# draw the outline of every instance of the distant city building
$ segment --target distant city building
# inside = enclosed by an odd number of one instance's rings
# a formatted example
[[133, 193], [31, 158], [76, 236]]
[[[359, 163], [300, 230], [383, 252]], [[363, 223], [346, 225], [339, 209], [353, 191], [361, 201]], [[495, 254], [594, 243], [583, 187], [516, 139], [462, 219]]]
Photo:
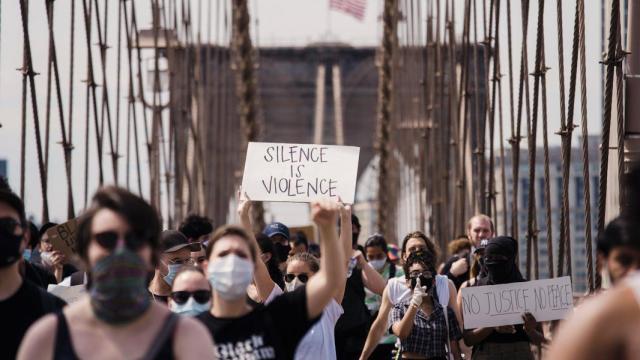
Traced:
[[[583, 171], [582, 151], [580, 147], [581, 141], [575, 141], [572, 148], [569, 186], [571, 257], [572, 279], [574, 292], [583, 292], [587, 290], [585, 207], [584, 190], [586, 183]], [[544, 160], [542, 148], [538, 148], [536, 156], [535, 183], [535, 204], [537, 220], [538, 237], [539, 279], [549, 278], [548, 266], [549, 262], [547, 243]], [[557, 272], [558, 250], [562, 201], [562, 159], [560, 146], [551, 146], [549, 150], [550, 194], [554, 272]], [[519, 261], [521, 272], [526, 273], [528, 206], [530, 180], [527, 151], [521, 152], [518, 179], [518, 223]], [[598, 147], [600, 142], [599, 136], [589, 136], [589, 175], [591, 218], [591, 232], [594, 254], [597, 231], [597, 204], [599, 184], [599, 168], [600, 164]], [[513, 177], [511, 171], [511, 155], [505, 161], [505, 176], [507, 187], [507, 215], [511, 222], [511, 200], [513, 196]], [[497, 200], [498, 213], [496, 217], [499, 221], [504, 218], [501, 200]], [[496, 171], [497, 191], [501, 189], [499, 166]], [[500, 224], [499, 231], [504, 231], [504, 224]], [[595, 257], [593, 262], [595, 271]]]

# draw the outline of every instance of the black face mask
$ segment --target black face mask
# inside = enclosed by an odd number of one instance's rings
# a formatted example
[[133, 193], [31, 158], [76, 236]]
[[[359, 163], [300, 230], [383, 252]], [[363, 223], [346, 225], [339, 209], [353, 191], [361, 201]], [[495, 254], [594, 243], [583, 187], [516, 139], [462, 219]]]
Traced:
[[511, 276], [513, 270], [513, 266], [509, 266], [509, 261], [485, 261], [485, 266], [487, 270], [489, 276], [491, 280], [495, 283], [501, 283], [507, 281]]
[[[434, 279], [433, 278], [429, 278], [429, 279], [422, 275], [419, 276], [420, 280], [421, 286], [426, 286], [427, 290], [427, 292], [430, 292], [432, 288], [434, 283]], [[411, 278], [411, 289], [413, 290], [415, 287], [417, 283], [417, 278]]]
[[11, 218], [0, 218], [0, 268], [6, 267], [14, 263], [21, 258], [20, 247], [23, 238], [23, 234], [19, 235], [14, 234], [16, 228], [20, 224]]
[[277, 256], [279, 261], [282, 262], [286, 261], [291, 250], [291, 249], [290, 245], [284, 245], [280, 243], [275, 243], [273, 244], [275, 253]]

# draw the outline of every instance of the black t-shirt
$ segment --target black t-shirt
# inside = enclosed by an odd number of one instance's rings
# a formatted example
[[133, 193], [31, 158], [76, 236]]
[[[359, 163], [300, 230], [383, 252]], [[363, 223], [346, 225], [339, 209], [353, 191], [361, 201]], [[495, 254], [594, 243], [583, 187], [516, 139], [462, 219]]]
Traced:
[[470, 270], [471, 264], [469, 264], [469, 269], [464, 273], [458, 276], [454, 276], [450, 271], [452, 266], [454, 262], [460, 259], [460, 257], [456, 255], [448, 259], [442, 269], [441, 273], [449, 278], [455, 285], [456, 289], [460, 288], [462, 284], [470, 278]]
[[215, 317], [208, 312], [202, 314], [197, 317], [209, 330], [215, 343], [215, 351], [218, 359], [224, 360], [252, 358], [259, 359], [293, 359], [296, 347], [306, 333], [318, 319], [309, 320], [308, 317], [305, 287], [300, 287], [294, 291], [282, 294], [266, 305], [259, 305], [247, 314], [239, 318], [221, 318]]
[[49, 284], [57, 284], [56, 278], [53, 273], [46, 269], [43, 265], [26, 261], [24, 263], [24, 278], [29, 281], [41, 288], [47, 290]]
[[0, 334], [2, 334], [2, 346], [0, 346], [0, 359], [14, 359], [23, 337], [30, 326], [40, 318], [46, 314], [60, 310], [65, 305], [64, 301], [48, 293], [29, 281], [23, 281], [22, 285], [14, 295], [0, 302]]

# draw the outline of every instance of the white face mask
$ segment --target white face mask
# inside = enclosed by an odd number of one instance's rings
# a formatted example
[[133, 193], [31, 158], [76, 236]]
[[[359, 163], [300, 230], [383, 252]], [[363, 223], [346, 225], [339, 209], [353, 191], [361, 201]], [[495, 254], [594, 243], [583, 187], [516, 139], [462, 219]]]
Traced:
[[182, 304], [178, 304], [171, 300], [169, 307], [172, 312], [183, 315], [190, 316], [196, 316], [202, 313], [209, 311], [211, 306], [211, 302], [209, 301], [204, 304], [199, 303], [191, 296], [186, 303]]
[[46, 266], [51, 266], [53, 265], [53, 261], [52, 256], [53, 258], [53, 252], [51, 251], [45, 251], [47, 252], [42, 252], [40, 253], [41, 263]]
[[251, 282], [253, 277], [254, 265], [250, 260], [244, 259], [234, 254], [230, 254], [216, 259], [209, 263], [208, 270], [208, 279], [212, 286], [213, 290], [226, 300], [235, 300], [246, 295], [246, 289]]
[[384, 267], [386, 263], [386, 259], [379, 259], [377, 260], [370, 260], [369, 263], [372, 267], [378, 271], [381, 271]]
[[299, 277], [295, 277], [293, 281], [289, 282], [285, 282], [285, 289], [287, 292], [291, 292], [298, 288], [299, 287], [304, 285], [304, 283], [297, 278]]

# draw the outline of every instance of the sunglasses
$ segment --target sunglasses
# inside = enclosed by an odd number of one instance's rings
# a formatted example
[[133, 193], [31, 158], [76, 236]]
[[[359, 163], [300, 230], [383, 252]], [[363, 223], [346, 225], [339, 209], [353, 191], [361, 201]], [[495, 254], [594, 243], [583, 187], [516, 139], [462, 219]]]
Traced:
[[[115, 231], [105, 231], [93, 235], [93, 237], [98, 244], [103, 247], [109, 250], [113, 250], [115, 249], [120, 238], [120, 234]], [[139, 249], [146, 244], [146, 241], [138, 237], [133, 236], [130, 232], [124, 235], [124, 240], [127, 248], [135, 251]]]
[[292, 282], [297, 277], [302, 283], [306, 283], [309, 279], [309, 278], [308, 274], [304, 273], [298, 274], [299, 275], [288, 273], [284, 276], [285, 281], [288, 282]]
[[178, 304], [181, 305], [186, 303], [190, 297], [193, 297], [195, 301], [201, 304], [207, 303], [211, 298], [211, 292], [208, 290], [197, 290], [192, 292], [188, 291], [180, 291], [172, 292], [170, 296], [173, 301]]
[[421, 276], [422, 276], [427, 279], [429, 279], [433, 278], [431, 271], [426, 270], [424, 271], [413, 271], [409, 273], [409, 278], [417, 278]]

